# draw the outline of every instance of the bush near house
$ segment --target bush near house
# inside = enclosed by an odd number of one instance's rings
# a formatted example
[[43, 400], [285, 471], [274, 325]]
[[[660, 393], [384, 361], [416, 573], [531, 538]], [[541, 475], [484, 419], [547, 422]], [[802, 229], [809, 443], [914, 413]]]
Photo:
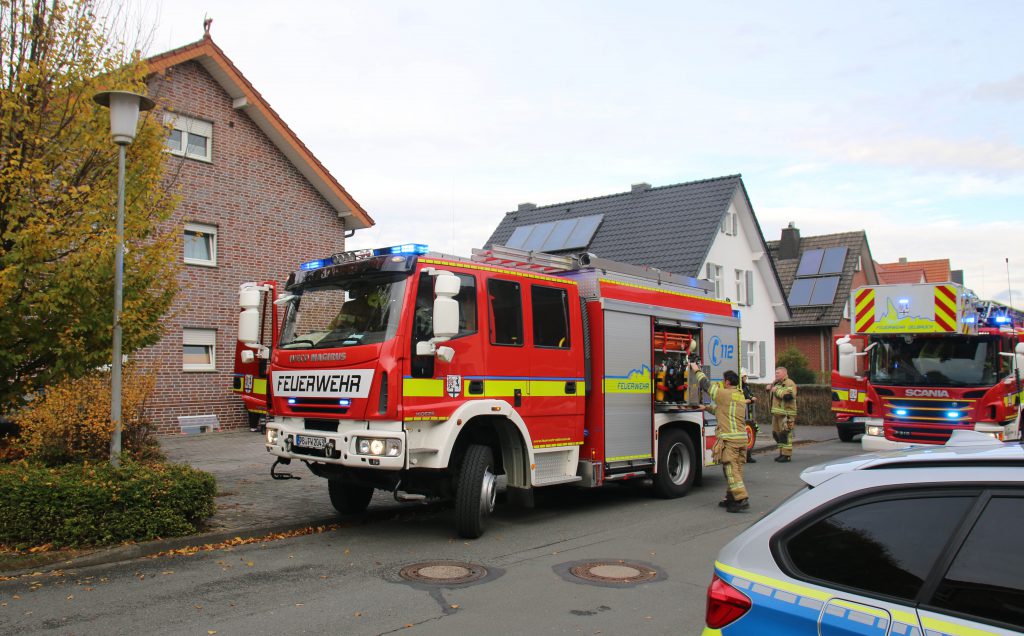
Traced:
[[776, 361], [776, 367], [786, 367], [789, 376], [795, 383], [799, 385], [816, 383], [817, 377], [815, 372], [810, 369], [807, 359], [799, 350], [791, 346], [778, 355]]
[[[834, 415], [831, 410], [831, 401], [832, 389], [830, 385], [819, 385], [807, 384], [798, 386], [797, 408], [798, 412], [796, 420], [798, 425], [831, 426], [835, 424]], [[751, 384], [752, 394], [758, 399], [757, 406], [757, 422], [761, 427], [768, 426], [766, 430], [770, 432], [771, 421], [769, 407], [768, 385]]]
[[58, 467], [49, 467], [22, 461], [0, 466], [0, 544], [17, 549], [47, 545], [55, 548], [91, 546], [190, 534], [197, 531], [197, 524], [214, 512], [215, 481], [212, 475], [181, 465], [127, 461], [116, 469], [108, 463], [90, 464], [71, 464]]
[[128, 365], [123, 376], [122, 403], [122, 467], [115, 468], [109, 464], [109, 445], [113, 428], [110, 418], [110, 377], [108, 372], [94, 372], [86, 376], [56, 383], [37, 395], [13, 417], [18, 431], [0, 451], [0, 544], [17, 549], [37, 546], [64, 547], [92, 546], [196, 533], [197, 524], [214, 513], [215, 480], [212, 475], [181, 465], [163, 462], [149, 422], [144, 415], [144, 404], [154, 388], [154, 375]]

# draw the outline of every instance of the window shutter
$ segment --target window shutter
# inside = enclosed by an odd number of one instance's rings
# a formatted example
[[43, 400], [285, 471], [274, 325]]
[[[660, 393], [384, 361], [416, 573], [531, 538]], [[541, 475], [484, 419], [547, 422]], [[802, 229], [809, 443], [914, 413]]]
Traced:
[[751, 270], [747, 270], [745, 275], [746, 279], [746, 306], [752, 306], [754, 301], [753, 290], [753, 273]]
[[759, 353], [759, 374], [761, 378], [767, 377], [766, 358], [766, 344], [763, 340], [758, 343]]

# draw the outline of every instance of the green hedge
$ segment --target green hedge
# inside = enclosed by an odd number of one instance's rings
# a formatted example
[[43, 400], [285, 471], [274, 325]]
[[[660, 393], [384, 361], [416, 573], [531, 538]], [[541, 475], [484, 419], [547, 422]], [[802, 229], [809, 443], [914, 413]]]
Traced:
[[124, 462], [120, 468], [114, 468], [107, 463], [64, 466], [53, 468], [22, 462], [0, 466], [0, 543], [18, 549], [49, 544], [55, 547], [83, 547], [183, 535], [197, 532], [196, 524], [213, 514], [216, 487], [213, 475], [186, 466], [174, 464]]
[[[800, 425], [831, 426], [835, 424], [835, 417], [831, 409], [832, 389], [830, 385], [798, 385], [797, 412], [796, 424]], [[757, 416], [758, 424], [762, 426], [766, 425], [770, 427], [769, 398], [767, 390], [768, 385], [750, 384], [754, 396], [758, 397]]]

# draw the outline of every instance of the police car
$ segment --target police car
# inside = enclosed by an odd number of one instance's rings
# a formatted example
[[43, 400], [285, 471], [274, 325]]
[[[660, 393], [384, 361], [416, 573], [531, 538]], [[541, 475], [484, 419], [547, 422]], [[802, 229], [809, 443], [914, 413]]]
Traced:
[[806, 469], [801, 476], [807, 486], [728, 544], [720, 551], [708, 591], [705, 636], [821, 635], [922, 636], [1024, 634], [1024, 546], [1021, 541], [1024, 518], [1024, 447], [1019, 443], [1002, 443], [976, 431], [957, 431], [946, 445], [850, 457]]

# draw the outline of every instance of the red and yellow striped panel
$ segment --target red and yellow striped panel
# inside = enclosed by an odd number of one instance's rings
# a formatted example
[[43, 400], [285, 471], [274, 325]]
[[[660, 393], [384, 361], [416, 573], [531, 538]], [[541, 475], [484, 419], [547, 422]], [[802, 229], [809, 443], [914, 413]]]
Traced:
[[956, 313], [957, 295], [956, 291], [952, 286], [946, 285], [937, 285], [935, 288], [935, 322], [945, 331], [952, 332], [956, 330], [957, 324]]
[[875, 289], [871, 288], [865, 288], [858, 291], [854, 299], [855, 309], [855, 332], [862, 333], [866, 332], [875, 322]]

